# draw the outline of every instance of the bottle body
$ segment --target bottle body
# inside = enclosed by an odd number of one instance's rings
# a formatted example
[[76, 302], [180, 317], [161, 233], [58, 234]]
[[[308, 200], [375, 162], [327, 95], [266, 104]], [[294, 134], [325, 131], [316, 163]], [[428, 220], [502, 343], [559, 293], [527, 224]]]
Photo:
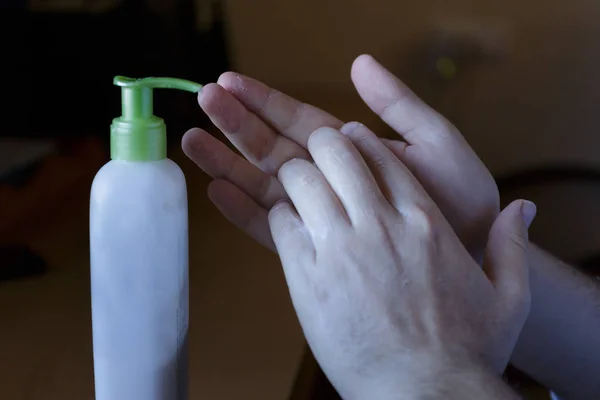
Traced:
[[188, 268], [188, 230], [187, 193], [184, 175], [178, 166], [169, 159], [143, 162], [110, 161], [97, 173], [92, 186], [90, 205], [90, 238], [92, 313], [95, 392], [97, 400], [187, 400]]

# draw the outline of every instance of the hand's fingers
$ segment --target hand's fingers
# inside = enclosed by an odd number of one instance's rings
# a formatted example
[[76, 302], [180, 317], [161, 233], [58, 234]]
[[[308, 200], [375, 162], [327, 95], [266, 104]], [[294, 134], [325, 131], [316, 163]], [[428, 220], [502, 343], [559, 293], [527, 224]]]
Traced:
[[351, 122], [344, 125], [340, 131], [350, 139], [363, 157], [374, 176], [380, 188], [388, 200], [399, 212], [402, 204], [426, 201], [428, 197], [426, 193], [419, 183], [409, 170], [389, 148], [371, 131], [365, 126], [356, 122]]
[[292, 158], [309, 158], [306, 150], [289, 139], [278, 134], [268, 125], [253, 113], [248, 111], [244, 105], [230, 93], [222, 87], [216, 84], [210, 84], [204, 87], [199, 97], [199, 104], [213, 122], [242, 154], [251, 162], [267, 173], [275, 175], [282, 164]]
[[276, 178], [262, 171], [234, 152], [221, 142], [205, 131], [196, 128], [186, 132], [182, 140], [182, 147], [186, 155], [211, 177], [217, 179], [225, 179], [237, 186], [246, 193], [257, 203], [264, 208], [269, 209], [279, 200], [287, 197], [286, 193], [281, 184]]
[[271, 234], [268, 222], [268, 211], [264, 208], [260, 206], [251, 198], [237, 187], [229, 182], [222, 180], [215, 180], [208, 186], [208, 196], [213, 203], [228, 220], [241, 229], [264, 246], [275, 252], [275, 246]]
[[349, 224], [348, 218], [342, 205], [322, 173], [310, 162], [300, 159], [294, 159], [283, 165], [279, 172], [279, 178], [300, 216], [313, 236], [329, 235], [333, 229], [338, 229], [339, 225]]
[[327, 180], [346, 210], [352, 222], [364, 221], [365, 216], [371, 217], [378, 210], [377, 206], [387, 203], [387, 202], [367, 164], [351, 141], [337, 130], [332, 128], [320, 128], [311, 134], [308, 143], [309, 150], [316, 164]]
[[311, 105], [301, 102], [273, 89], [258, 81], [232, 72], [226, 72], [218, 80], [218, 84], [230, 92], [237, 98], [251, 111], [256, 114], [283, 135], [306, 149], [309, 134], [319, 128], [325, 126], [338, 129], [344, 124], [329, 114]]
[[513, 202], [502, 211], [493, 224], [490, 231], [484, 259], [484, 270], [502, 298], [508, 303], [521, 299], [523, 295], [529, 293], [529, 273], [527, 248], [528, 250], [528, 229], [536, 214], [536, 208], [534, 204], [528, 201], [519, 200]]
[[307, 271], [298, 270], [307, 263], [298, 262], [298, 257], [309, 257], [314, 259], [315, 255], [315, 250], [309, 233], [306, 227], [294, 208], [288, 201], [282, 201], [274, 206], [269, 213], [268, 220], [278, 253], [280, 257], [292, 298], [296, 307], [300, 306], [298, 313], [302, 311], [302, 302], [296, 303], [297, 294], [304, 292], [308, 282], [311, 278]]
[[362, 55], [356, 59], [352, 67], [351, 75], [355, 86], [365, 103], [389, 125], [406, 139], [409, 144], [426, 143], [448, 136], [453, 133], [449, 122], [438, 113], [427, 105], [396, 77], [370, 56]]
[[[369, 56], [359, 56], [352, 67], [352, 77], [355, 85], [364, 101], [409, 143], [383, 141], [410, 170], [423, 186], [446, 217], [470, 252], [478, 261], [482, 257], [479, 250], [485, 246], [485, 239], [481, 234], [483, 224], [496, 218], [499, 210], [497, 188], [487, 169], [456, 129], [444, 118], [424, 103], [399, 80]], [[472, 210], [478, 210], [478, 218], [464, 218], [472, 213]], [[473, 189], [477, 187], [477, 194], [469, 196]]]
[[392, 140], [384, 138], [380, 138], [380, 140], [399, 160], [404, 160], [406, 150], [409, 146], [406, 142], [397, 140]]

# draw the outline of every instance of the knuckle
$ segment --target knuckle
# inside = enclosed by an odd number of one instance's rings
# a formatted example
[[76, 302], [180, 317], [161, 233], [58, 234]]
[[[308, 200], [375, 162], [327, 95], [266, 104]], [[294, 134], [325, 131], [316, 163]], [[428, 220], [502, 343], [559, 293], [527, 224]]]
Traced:
[[531, 296], [529, 286], [528, 284], [520, 280], [514, 280], [507, 284], [506, 285], [505, 293], [506, 292], [507, 299], [511, 304], [519, 306], [522, 304], [529, 304], [531, 300]]
[[369, 161], [369, 163], [374, 169], [379, 170], [383, 170], [385, 169], [387, 165], [386, 161], [383, 157], [376, 155], [374, 155]]
[[520, 233], [515, 231], [512, 231], [507, 234], [507, 239], [510, 243], [514, 245], [524, 252], [527, 252], [527, 246], [525, 237]]
[[422, 239], [430, 241], [437, 241], [439, 234], [439, 228], [433, 214], [429, 208], [415, 203], [403, 212], [405, 219], [410, 226], [412, 231]]
[[[306, 103], [300, 103], [296, 109], [293, 112], [288, 121], [282, 127], [281, 131], [288, 131], [294, 129], [301, 124], [304, 119], [306, 114], [309, 109], [309, 105]], [[282, 96], [286, 96], [283, 93]]]
[[261, 176], [257, 183], [256, 190], [257, 195], [257, 199], [263, 204], [267, 203], [267, 200], [270, 189], [274, 179], [274, 177], [270, 175]]
[[362, 124], [359, 124], [357, 128], [349, 135], [348, 135], [357, 146], [366, 146], [368, 145], [371, 138], [367, 135], [362, 127]]
[[274, 173], [276, 169], [273, 163], [273, 156], [277, 151], [276, 146], [276, 142], [269, 143], [268, 141], [264, 141], [264, 143], [256, 143], [255, 153], [251, 159], [252, 163], [259, 167], [260, 169], [269, 174]]
[[259, 114], [264, 114], [265, 111], [272, 102], [274, 98], [276, 98], [280, 92], [279, 92], [274, 89], [270, 88], [267, 94], [264, 98], [262, 102], [256, 111]]
[[303, 187], [313, 187], [318, 186], [321, 184], [321, 180], [316, 175], [304, 172], [298, 175], [298, 183]]

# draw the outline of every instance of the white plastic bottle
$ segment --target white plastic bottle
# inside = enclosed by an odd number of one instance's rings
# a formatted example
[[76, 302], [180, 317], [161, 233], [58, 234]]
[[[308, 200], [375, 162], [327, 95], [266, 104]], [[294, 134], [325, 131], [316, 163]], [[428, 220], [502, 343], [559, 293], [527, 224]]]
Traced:
[[152, 88], [165, 87], [198, 92], [202, 87], [192, 82], [170, 78], [147, 78], [138, 80], [116, 77], [114, 83], [122, 89], [122, 116], [114, 120], [111, 129], [111, 160], [97, 174], [92, 185], [90, 207], [91, 282], [95, 400], [187, 400], [188, 268], [188, 222], [186, 185], [184, 175], [178, 166], [166, 157], [166, 129], [163, 120], [152, 114]]

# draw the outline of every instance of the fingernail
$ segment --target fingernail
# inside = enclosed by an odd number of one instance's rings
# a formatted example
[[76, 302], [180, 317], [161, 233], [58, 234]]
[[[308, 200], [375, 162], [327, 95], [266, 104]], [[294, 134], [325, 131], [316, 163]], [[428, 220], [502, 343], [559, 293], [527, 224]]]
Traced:
[[532, 202], [527, 200], [524, 200], [521, 207], [521, 213], [524, 221], [527, 227], [528, 228], [529, 228], [535, 217], [537, 213], [537, 209], [536, 205]]
[[350, 134], [356, 130], [360, 124], [357, 122], [349, 122], [351, 123], [346, 123], [340, 130], [341, 133], [345, 135], [349, 135]]
[[280, 207], [286, 207], [291, 204], [290, 200], [288, 198], [284, 198], [276, 201], [275, 203], [271, 208], [271, 210], [274, 210]]
[[375, 61], [374, 62], [379, 64], [377, 60], [370, 54], [362, 54], [362, 55], [358, 57], [361, 58], [371, 61]]

